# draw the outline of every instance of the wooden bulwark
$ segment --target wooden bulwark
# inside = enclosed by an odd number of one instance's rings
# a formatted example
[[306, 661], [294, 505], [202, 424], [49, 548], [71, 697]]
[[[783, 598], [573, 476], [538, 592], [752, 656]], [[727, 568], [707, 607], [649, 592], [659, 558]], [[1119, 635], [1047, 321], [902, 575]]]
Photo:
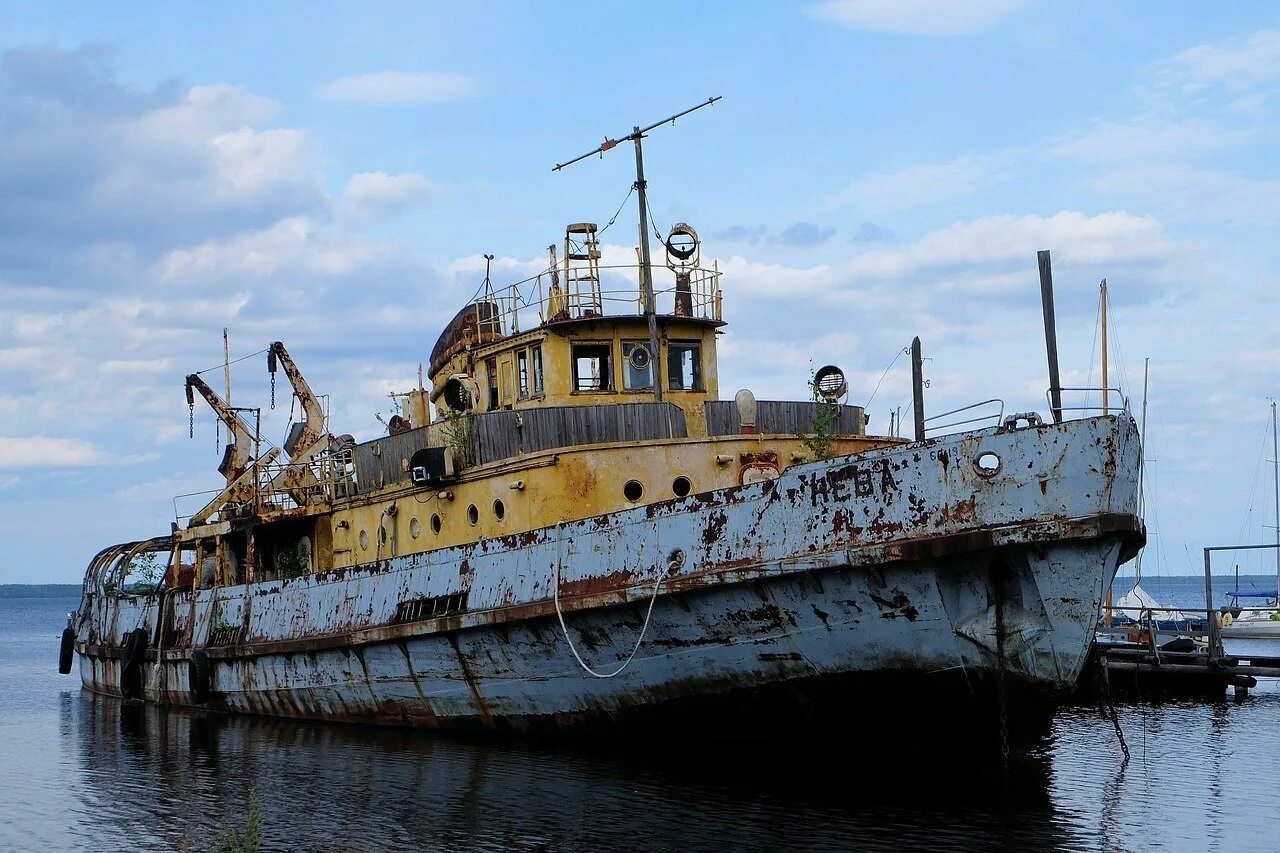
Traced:
[[[758, 401], [757, 406], [756, 431], [762, 434], [799, 435], [812, 433], [814, 420], [819, 404], [814, 402]], [[715, 436], [740, 434], [741, 422], [736, 401], [706, 401], [705, 406], [708, 435]], [[832, 430], [837, 435], [865, 435], [864, 408], [857, 406], [841, 405], [838, 422]]]

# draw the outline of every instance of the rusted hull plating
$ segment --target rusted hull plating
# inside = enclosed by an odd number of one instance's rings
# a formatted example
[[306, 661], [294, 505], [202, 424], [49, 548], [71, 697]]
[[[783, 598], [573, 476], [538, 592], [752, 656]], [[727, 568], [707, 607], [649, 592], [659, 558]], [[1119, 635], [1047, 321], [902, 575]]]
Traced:
[[[121, 695], [126, 633], [145, 627], [150, 645], [133, 659], [142, 698], [155, 702], [279, 716], [428, 726], [522, 728], [627, 719], [638, 711], [658, 713], [697, 700], [726, 701], [768, 689], [807, 693], [859, 674], [921, 675], [961, 671], [969, 684], [1005, 678], [1049, 692], [1073, 686], [1083, 665], [1106, 585], [1143, 541], [1137, 503], [1138, 437], [1132, 419], [1127, 414], [1039, 427], [987, 430], [794, 467], [778, 479], [520, 534], [288, 581], [132, 598], [88, 591], [76, 621], [82, 681], [90, 690]], [[616, 678], [592, 678], [576, 663], [568, 638], [588, 664], [607, 673], [627, 658], [640, 635], [658, 572], [664, 576], [637, 655]], [[209, 656], [208, 697], [199, 703], [191, 662], [197, 649]], [[562, 634], [553, 596], [557, 582], [569, 636]], [[975, 462], [986, 453], [998, 457], [998, 471], [983, 471]], [[432, 601], [431, 608], [404, 607], [414, 601]], [[960, 694], [936, 701], [964, 703]]]

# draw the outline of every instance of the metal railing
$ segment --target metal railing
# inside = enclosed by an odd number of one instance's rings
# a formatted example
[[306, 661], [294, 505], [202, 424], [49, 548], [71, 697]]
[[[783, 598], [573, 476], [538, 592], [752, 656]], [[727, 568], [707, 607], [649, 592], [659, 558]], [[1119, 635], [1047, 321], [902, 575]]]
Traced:
[[[992, 422], [992, 425], [998, 425], [1002, 422], [1004, 414], [1004, 400], [997, 398], [992, 398], [924, 418], [926, 436], [932, 432], [974, 424]], [[930, 425], [930, 422], [944, 419], [971, 412], [992, 405], [997, 406], [997, 411], [974, 416], [941, 424]]]
[[[1057, 410], [1061, 412], [1093, 412], [1104, 413], [1110, 411], [1130, 411], [1129, 398], [1118, 387], [1061, 387], [1055, 390], [1061, 393], [1068, 392], [1075, 394], [1114, 394], [1120, 400], [1118, 404], [1108, 402], [1106, 406], [1100, 401], [1095, 405], [1086, 396], [1082, 405], [1071, 406], [1063, 404]], [[1054, 410], [1052, 394], [1055, 389], [1046, 389], [1046, 398], [1050, 411]]]
[[[515, 334], [549, 323], [599, 317], [642, 314], [644, 310], [643, 290], [640, 284], [640, 265], [598, 266], [599, 278], [567, 277], [563, 268], [545, 270], [532, 277], [500, 289], [482, 293], [473, 302], [493, 304], [496, 314], [481, 321], [481, 326], [500, 335]], [[655, 285], [655, 312], [664, 316], [682, 316], [715, 321], [722, 321], [722, 295], [719, 284], [718, 264], [711, 269], [691, 268], [687, 274], [687, 281], [679, 278], [668, 287], [658, 287], [658, 282], [674, 275], [669, 269], [651, 265], [649, 269]]]
[[[248, 500], [229, 501], [212, 512], [208, 520], [222, 519], [227, 508], [232, 507], [237, 515], [249, 512], [258, 515], [297, 508], [320, 502], [331, 502], [336, 498], [352, 496], [356, 490], [354, 471], [349, 452], [345, 450], [327, 450], [304, 462], [269, 462], [265, 464], [253, 463], [252, 494]], [[210, 503], [227, 489], [221, 488], [180, 494], [173, 498], [175, 521], [182, 527], [208, 507]]]

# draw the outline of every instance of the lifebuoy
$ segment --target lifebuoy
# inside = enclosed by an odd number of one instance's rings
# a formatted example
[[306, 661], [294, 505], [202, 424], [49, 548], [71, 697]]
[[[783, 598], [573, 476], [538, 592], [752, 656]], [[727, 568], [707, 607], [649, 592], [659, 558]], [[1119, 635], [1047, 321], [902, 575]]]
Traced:
[[1231, 625], [1234, 620], [1231, 612], [1227, 612], [1222, 614], [1221, 625], [1224, 627]]
[[146, 629], [137, 628], [125, 635], [122, 651], [120, 680], [122, 693], [126, 698], [139, 699], [143, 698], [142, 657], [148, 638]]
[[196, 650], [191, 653], [188, 663], [188, 686], [194, 702], [198, 704], [204, 704], [208, 702], [211, 680], [211, 666], [207, 653], [202, 650]]
[[65, 675], [71, 672], [73, 660], [75, 632], [72, 628], [68, 627], [62, 631], [59, 658], [59, 673]]

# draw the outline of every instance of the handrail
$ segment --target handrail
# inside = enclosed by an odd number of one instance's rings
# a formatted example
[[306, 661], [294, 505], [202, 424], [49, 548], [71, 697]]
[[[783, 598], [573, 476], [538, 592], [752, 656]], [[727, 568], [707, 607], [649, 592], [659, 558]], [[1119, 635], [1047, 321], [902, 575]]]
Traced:
[[[1119, 387], [1060, 387], [1055, 390], [1059, 392], [1092, 393], [1114, 392], [1120, 400], [1120, 405], [1109, 407], [1128, 412], [1130, 408], [1129, 399]], [[1058, 411], [1098, 411], [1104, 408], [1100, 403], [1096, 405], [1068, 406], [1064, 405], [1057, 407]], [[1052, 393], [1055, 389], [1046, 389], [1046, 399], [1052, 411], [1053, 407]]]
[[[954, 427], [994, 420], [995, 424], [1000, 424], [1003, 419], [1005, 402], [999, 398], [992, 398], [955, 409], [930, 416], [924, 419], [926, 426], [926, 433], [932, 430], [950, 429]], [[933, 426], [928, 425], [930, 421], [937, 420], [989, 405], [994, 403], [1000, 405], [997, 413], [980, 416]]]

